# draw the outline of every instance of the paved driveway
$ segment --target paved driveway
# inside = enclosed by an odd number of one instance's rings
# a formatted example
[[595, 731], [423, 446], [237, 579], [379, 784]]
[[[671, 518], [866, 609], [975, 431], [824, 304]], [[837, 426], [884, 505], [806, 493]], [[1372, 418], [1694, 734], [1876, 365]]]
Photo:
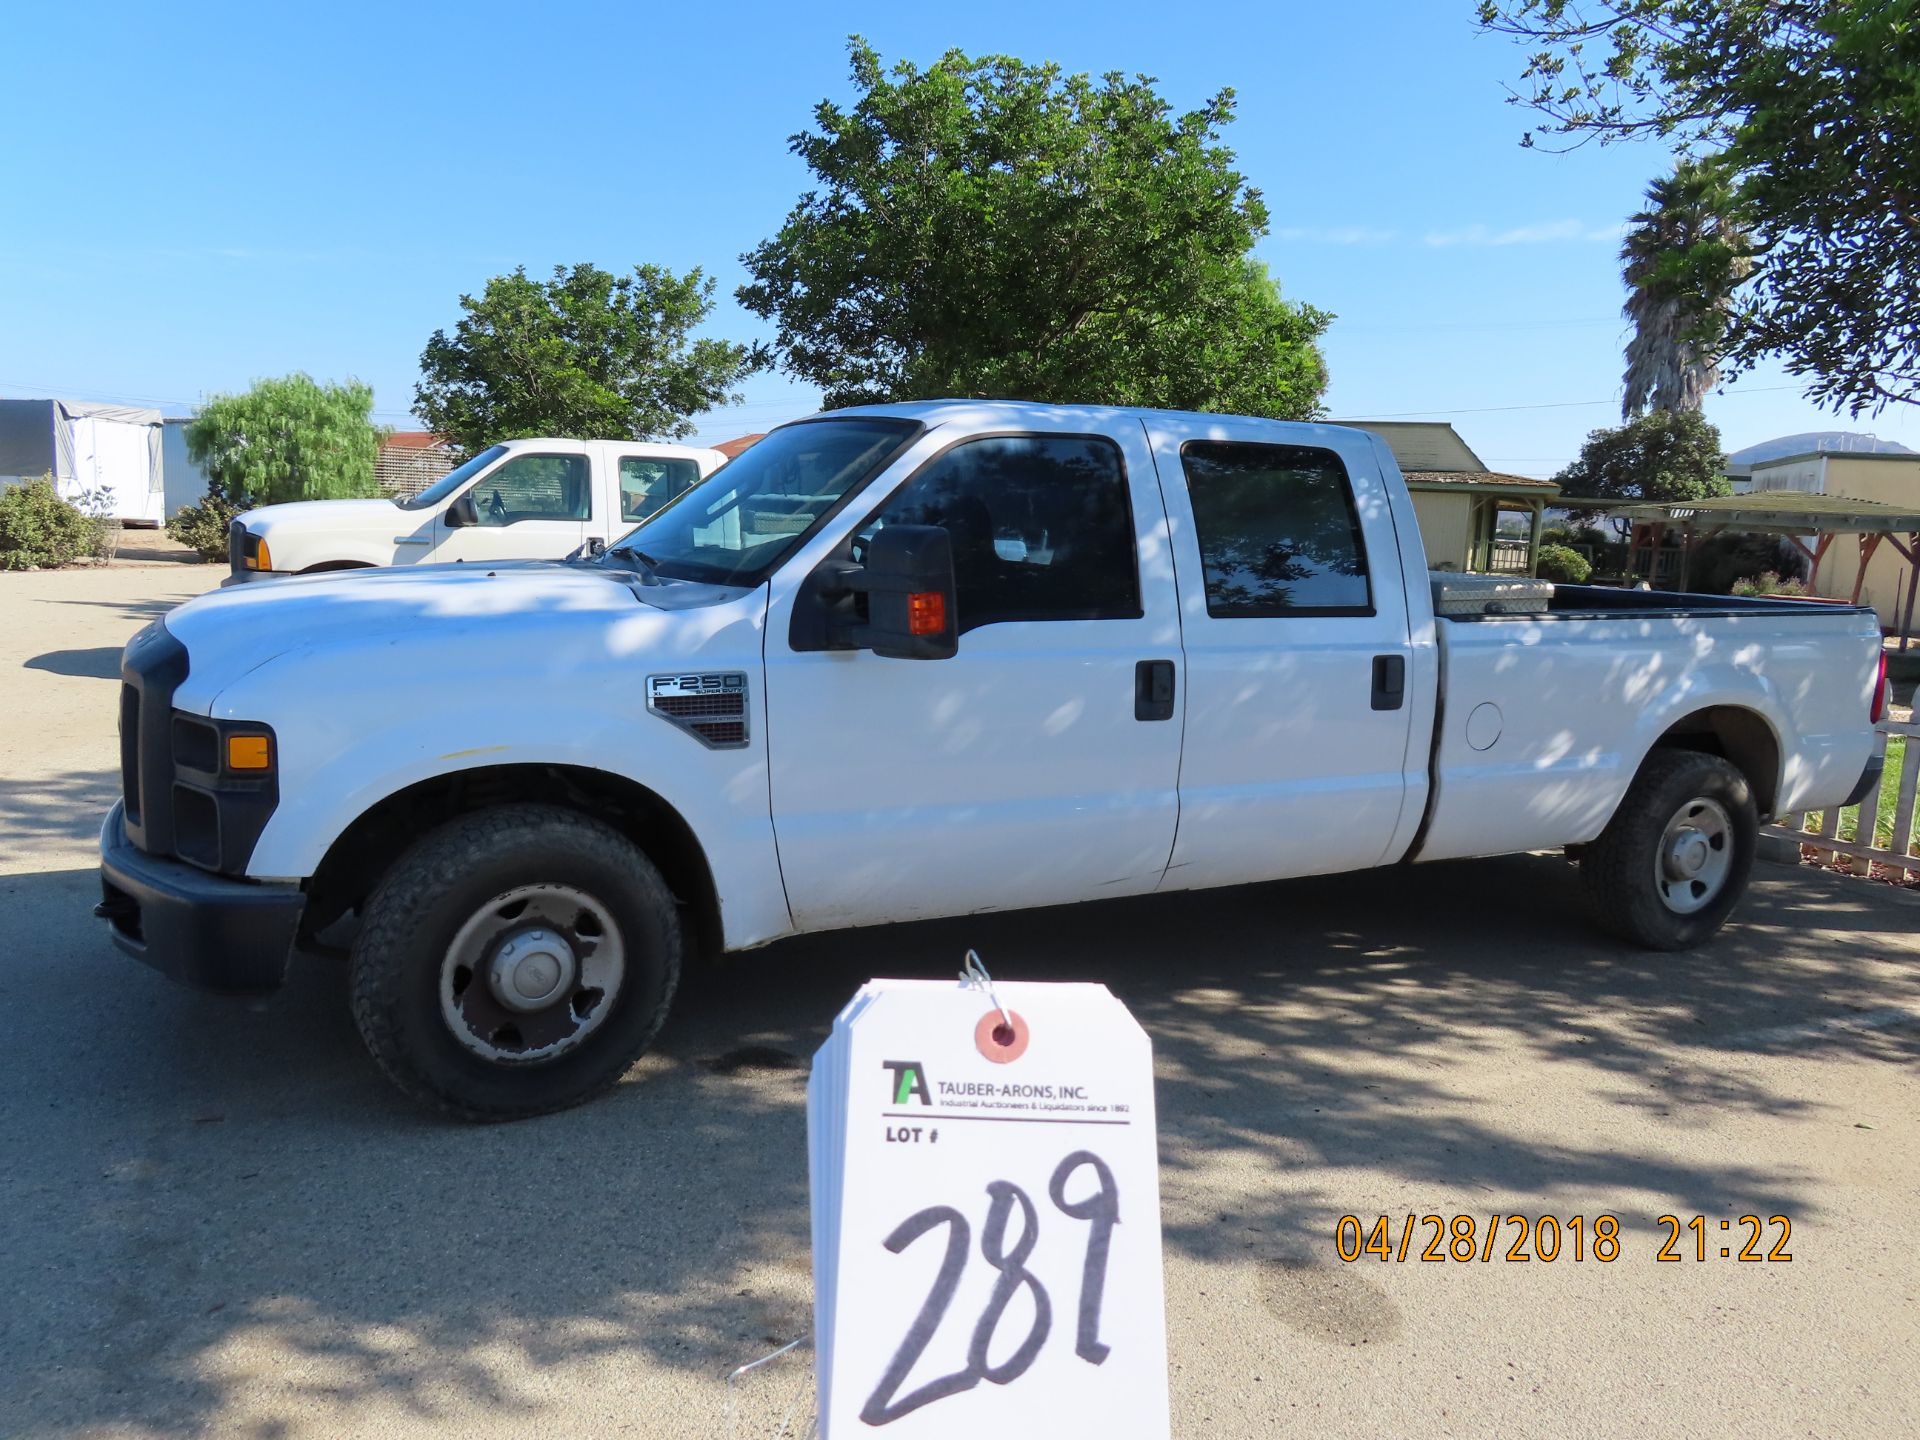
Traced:
[[[144, 619], [218, 577], [208, 568], [0, 576], [0, 1096], [0, 1436], [768, 1436], [805, 1379], [796, 1356], [747, 1381], [729, 1418], [722, 1373], [807, 1329], [803, 1067], [841, 1001], [870, 974], [948, 974], [971, 944], [1005, 977], [1106, 979], [1153, 1033], [1158, 1056], [1174, 1423], [1181, 1437], [1518, 1435], [1887, 1436], [1920, 1434], [1916, 1374], [1920, 895], [1808, 871], [1769, 870], [1723, 942], [1696, 956], [1646, 957], [1588, 934], [1568, 867], [1538, 856], [809, 939], [734, 959], [692, 980], [657, 1050], [605, 1101], [541, 1121], [479, 1130], [439, 1124], [399, 1101], [356, 1048], [338, 972], [315, 962], [274, 1002], [250, 1007], [178, 990], [116, 955], [92, 920], [91, 838], [114, 790], [114, 654]], [[1337, 1260], [1337, 1220], [1409, 1214], [1618, 1216], [1620, 1258], [1546, 1263]], [[1748, 1212], [1791, 1217], [1790, 1264], [1720, 1260], [1718, 1222]], [[1707, 1217], [1710, 1261], [1656, 1262], [1661, 1214]]]

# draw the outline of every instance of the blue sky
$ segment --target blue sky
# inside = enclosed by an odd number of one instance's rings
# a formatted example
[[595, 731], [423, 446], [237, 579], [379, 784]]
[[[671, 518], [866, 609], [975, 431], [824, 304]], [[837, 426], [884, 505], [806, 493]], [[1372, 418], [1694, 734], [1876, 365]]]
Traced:
[[[1227, 138], [1273, 213], [1260, 253], [1288, 292], [1338, 314], [1326, 342], [1335, 417], [1448, 418], [1493, 468], [1548, 475], [1575, 454], [1587, 430], [1616, 420], [1623, 324], [1615, 248], [1619, 224], [1667, 157], [1641, 145], [1552, 156], [1518, 147], [1524, 116], [1501, 99], [1520, 59], [1511, 44], [1476, 32], [1472, 0], [1402, 0], [1359, 7], [1274, 3], [1177, 8], [1120, 0], [1091, 4], [645, 6], [597, 0], [432, 5], [337, 3], [325, 6], [82, 4], [22, 7], [5, 27], [15, 56], [0, 143], [0, 395], [137, 400], [178, 414], [204, 396], [292, 370], [370, 381], [381, 421], [408, 429], [418, 356], [430, 332], [458, 320], [458, 296], [519, 263], [540, 274], [561, 263], [702, 265], [721, 282], [711, 332], [746, 339], [767, 333], [732, 302], [741, 254], [776, 228], [808, 179], [784, 145], [821, 97], [847, 98], [845, 36], [863, 32], [887, 57], [929, 62], [950, 46], [1058, 61], [1072, 70], [1148, 72], [1180, 107], [1231, 84], [1241, 107]], [[1772, 369], [1746, 377], [1707, 405], [1730, 448], [1801, 429], [1856, 428], [1920, 446], [1920, 411], [1851, 422], [1814, 409]], [[809, 412], [814, 394], [776, 374], [750, 381], [746, 405], [701, 419], [700, 437], [717, 440]]]

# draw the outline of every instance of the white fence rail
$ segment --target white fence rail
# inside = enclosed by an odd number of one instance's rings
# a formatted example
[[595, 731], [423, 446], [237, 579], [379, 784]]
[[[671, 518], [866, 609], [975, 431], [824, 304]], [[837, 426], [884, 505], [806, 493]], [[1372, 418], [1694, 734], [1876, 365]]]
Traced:
[[[1849, 857], [1856, 872], [1871, 874], [1875, 865], [1897, 872], [1887, 878], [1901, 879], [1920, 876], [1920, 835], [1915, 834], [1916, 783], [1920, 778], [1920, 747], [1913, 742], [1920, 737], [1920, 725], [1912, 722], [1882, 722], [1879, 746], [1887, 759], [1880, 790], [1860, 806], [1783, 816], [1763, 831], [1816, 848], [1838, 863], [1841, 856]], [[1842, 838], [1849, 827], [1853, 838]]]

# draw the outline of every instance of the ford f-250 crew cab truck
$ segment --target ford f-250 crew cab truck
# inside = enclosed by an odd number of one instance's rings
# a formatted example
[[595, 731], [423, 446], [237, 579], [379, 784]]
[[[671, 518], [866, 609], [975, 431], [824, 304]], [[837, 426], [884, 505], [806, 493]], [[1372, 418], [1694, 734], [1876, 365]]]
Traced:
[[726, 456], [714, 449], [648, 442], [519, 439], [488, 447], [414, 497], [295, 502], [258, 508], [234, 517], [229, 534], [230, 584], [284, 575], [427, 562], [557, 559], [582, 546], [623, 534], [725, 463]]
[[1871, 612], [1854, 608], [1560, 586], [1535, 611], [1438, 620], [1409, 494], [1385, 445], [1360, 430], [1225, 416], [947, 401], [840, 411], [783, 426], [600, 555], [558, 562], [395, 569], [222, 590], [184, 604], [129, 643], [121, 702], [124, 798], [105, 818], [102, 913], [118, 945], [175, 978], [227, 991], [266, 993], [282, 983], [292, 951], [349, 945], [352, 1013], [373, 1057], [403, 1089], [458, 1116], [508, 1118], [576, 1103], [615, 1081], [660, 1027], [687, 957], [810, 931], [1553, 847], [1576, 847], [1602, 922], [1639, 945], [1689, 948], [1719, 928], [1748, 880], [1759, 816], [1840, 804], [1871, 779], [1880, 642]]

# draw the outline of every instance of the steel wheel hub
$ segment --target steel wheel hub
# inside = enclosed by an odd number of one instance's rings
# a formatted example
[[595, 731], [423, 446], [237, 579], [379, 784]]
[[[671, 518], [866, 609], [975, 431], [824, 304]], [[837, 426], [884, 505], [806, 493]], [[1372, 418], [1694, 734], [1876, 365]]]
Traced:
[[1656, 856], [1655, 884], [1665, 906], [1677, 914], [1692, 914], [1706, 907], [1724, 888], [1733, 860], [1733, 825], [1727, 811], [1716, 801], [1699, 796], [1680, 807], [1663, 832]]
[[538, 926], [514, 934], [496, 950], [488, 969], [488, 982], [495, 999], [509, 1009], [525, 1013], [537, 1011], [554, 1002], [563, 991], [571, 990], [578, 966], [572, 946], [557, 932]]
[[464, 1048], [490, 1061], [507, 1064], [549, 1061], [580, 1045], [609, 1015], [624, 977], [624, 950], [613, 917], [602, 902], [572, 887], [545, 884], [516, 887], [481, 905], [457, 931], [444, 956], [439, 981], [441, 1012], [449, 1031]]

